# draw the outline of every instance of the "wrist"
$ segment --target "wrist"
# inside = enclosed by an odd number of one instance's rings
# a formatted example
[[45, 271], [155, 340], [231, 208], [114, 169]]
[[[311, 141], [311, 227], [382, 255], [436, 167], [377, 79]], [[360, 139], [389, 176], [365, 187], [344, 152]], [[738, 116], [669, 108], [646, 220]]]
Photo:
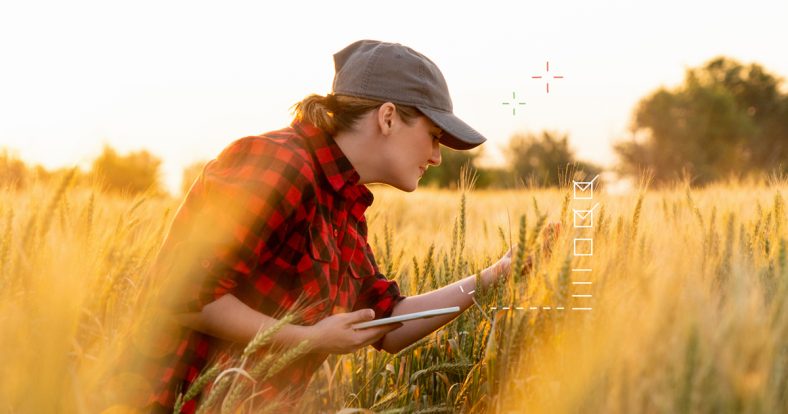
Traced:
[[489, 287], [497, 282], [499, 278], [503, 276], [505, 272], [503, 268], [497, 264], [496, 264], [485, 269], [481, 272], [481, 276], [482, 282], [485, 288]]
[[484, 288], [488, 288], [491, 284], [495, 282], [495, 276], [493, 271], [492, 268], [484, 268], [480, 273], [480, 278], [482, 283], [482, 287]]
[[305, 340], [306, 340], [313, 351], [317, 351], [319, 342], [317, 339], [319, 336], [316, 331], [318, 329], [316, 325], [309, 325], [305, 326], [299, 325], [289, 325], [290, 329], [290, 340], [288, 346], [295, 346]]

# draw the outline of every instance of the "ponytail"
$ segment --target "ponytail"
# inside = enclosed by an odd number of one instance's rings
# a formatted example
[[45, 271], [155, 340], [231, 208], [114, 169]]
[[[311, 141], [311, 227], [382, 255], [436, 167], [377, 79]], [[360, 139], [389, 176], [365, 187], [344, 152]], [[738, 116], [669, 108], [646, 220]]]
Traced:
[[[378, 108], [386, 102], [353, 96], [329, 94], [325, 96], [312, 94], [290, 107], [295, 120], [308, 122], [332, 135], [347, 130], [352, 130], [357, 120], [370, 111]], [[416, 118], [423, 115], [417, 108], [395, 104], [396, 111], [406, 124], [411, 125]]]

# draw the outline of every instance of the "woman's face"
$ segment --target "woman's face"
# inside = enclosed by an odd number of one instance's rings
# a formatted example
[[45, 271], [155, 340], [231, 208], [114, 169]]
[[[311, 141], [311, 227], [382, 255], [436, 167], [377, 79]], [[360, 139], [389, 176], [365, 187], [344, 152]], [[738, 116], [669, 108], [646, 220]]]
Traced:
[[404, 191], [411, 192], [417, 188], [419, 180], [430, 165], [438, 166], [441, 162], [439, 138], [442, 132], [433, 122], [424, 116], [420, 116], [412, 121], [411, 125], [406, 124], [395, 112], [388, 142], [388, 184]]

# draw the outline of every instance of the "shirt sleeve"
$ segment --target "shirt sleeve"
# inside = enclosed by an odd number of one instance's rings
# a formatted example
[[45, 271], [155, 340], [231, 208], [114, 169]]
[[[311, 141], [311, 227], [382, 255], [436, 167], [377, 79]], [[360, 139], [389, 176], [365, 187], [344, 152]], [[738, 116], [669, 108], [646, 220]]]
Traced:
[[248, 278], [258, 264], [271, 258], [284, 238], [283, 229], [299, 207], [310, 187], [297, 155], [276, 143], [260, 137], [249, 137], [238, 140], [229, 146], [215, 159], [209, 162], [193, 185], [176, 215], [165, 245], [173, 245], [173, 250], [169, 256], [172, 266], [166, 276], [169, 286], [165, 300], [166, 307], [175, 312], [196, 312], [225, 294], [234, 292], [240, 278]]
[[[373, 276], [366, 278], [362, 285], [361, 291], [353, 310], [357, 310], [367, 308], [373, 309], [375, 313], [375, 319], [390, 317], [396, 304], [405, 298], [401, 293], [397, 283], [388, 279], [380, 272], [372, 251], [368, 242], [367, 242], [364, 249], [366, 257], [372, 265], [374, 270]], [[376, 350], [382, 350], [383, 337], [372, 345]]]

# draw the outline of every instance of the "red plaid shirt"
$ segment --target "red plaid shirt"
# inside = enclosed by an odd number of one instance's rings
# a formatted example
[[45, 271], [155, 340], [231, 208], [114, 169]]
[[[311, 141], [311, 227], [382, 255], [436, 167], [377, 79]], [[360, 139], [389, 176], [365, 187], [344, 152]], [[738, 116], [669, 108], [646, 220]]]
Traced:
[[[237, 140], [224, 149], [218, 157], [208, 163], [180, 206], [154, 266], [154, 276], [184, 281], [166, 289], [168, 310], [194, 313], [225, 294], [232, 294], [252, 308], [275, 317], [288, 309], [302, 293], [312, 305], [302, 324], [311, 325], [330, 315], [371, 307], [378, 318], [389, 316], [396, 304], [403, 299], [396, 282], [388, 280], [380, 273], [367, 240], [367, 225], [364, 214], [374, 197], [366, 186], [357, 184], [359, 175], [332, 137], [309, 123], [295, 121], [287, 128]], [[227, 349], [242, 349], [245, 344], [232, 344], [191, 329], [178, 327], [169, 347], [151, 364], [155, 377], [160, 379], [150, 400], [156, 409], [171, 411], [178, 391], [184, 392], [207, 364], [226, 356]], [[276, 391], [291, 385], [299, 396], [327, 354], [309, 353], [267, 383]], [[192, 401], [185, 405], [183, 412], [194, 412], [196, 402]]]

